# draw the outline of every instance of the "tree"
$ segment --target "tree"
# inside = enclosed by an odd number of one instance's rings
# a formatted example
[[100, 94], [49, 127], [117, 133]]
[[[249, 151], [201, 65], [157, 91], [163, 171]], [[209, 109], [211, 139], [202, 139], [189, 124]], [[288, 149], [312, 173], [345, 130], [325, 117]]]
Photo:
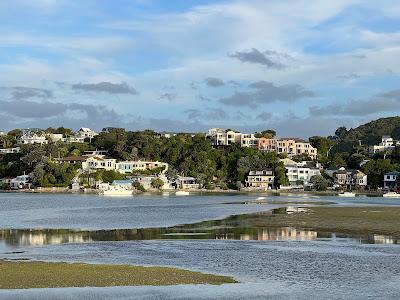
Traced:
[[264, 137], [265, 138], [272, 138], [276, 136], [276, 131], [271, 129], [266, 129], [268, 130], [264, 130], [259, 133], [255, 133], [255, 136], [258, 138]]
[[156, 179], [152, 179], [151, 184], [152, 187], [156, 189], [160, 189], [162, 188], [164, 184], [163, 180], [162, 180], [159, 178], [154, 178]]
[[388, 172], [394, 171], [396, 170], [396, 166], [392, 164], [390, 160], [386, 159], [378, 159], [376, 160], [372, 160], [367, 163], [363, 166], [363, 171], [368, 177], [368, 181], [369, 185], [375, 188], [384, 186], [383, 185], [383, 180], [384, 174]]
[[324, 191], [326, 190], [328, 186], [328, 182], [323, 176], [319, 175], [315, 175], [310, 178], [310, 182], [313, 186], [315, 190], [320, 191]]
[[340, 139], [343, 139], [347, 133], [348, 131], [346, 127], [342, 126], [340, 127], [335, 131], [335, 135]]

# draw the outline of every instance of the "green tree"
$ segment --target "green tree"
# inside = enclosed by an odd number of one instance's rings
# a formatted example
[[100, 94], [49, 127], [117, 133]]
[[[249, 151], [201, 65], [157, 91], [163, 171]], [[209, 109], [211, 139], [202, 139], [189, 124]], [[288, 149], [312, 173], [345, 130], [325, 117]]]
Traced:
[[323, 176], [319, 175], [315, 175], [310, 178], [310, 182], [313, 186], [315, 190], [320, 191], [324, 191], [326, 190], [328, 186], [328, 182]]
[[374, 188], [381, 187], [383, 186], [383, 180], [384, 174], [388, 172], [394, 171], [396, 170], [396, 166], [392, 164], [390, 160], [388, 159], [379, 159], [375, 160], [371, 160], [363, 166], [362, 170], [368, 177], [368, 184]]
[[163, 180], [162, 180], [159, 178], [154, 178], [153, 180], [152, 178], [151, 185], [152, 187], [156, 189], [160, 189], [162, 188], [164, 184]]

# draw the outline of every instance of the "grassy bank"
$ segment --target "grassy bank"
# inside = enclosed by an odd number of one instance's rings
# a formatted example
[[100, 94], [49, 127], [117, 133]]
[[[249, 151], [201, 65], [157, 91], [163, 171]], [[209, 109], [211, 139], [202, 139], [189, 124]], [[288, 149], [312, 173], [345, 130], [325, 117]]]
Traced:
[[274, 214], [267, 216], [250, 215], [248, 221], [255, 227], [281, 227], [290, 226], [300, 228], [307, 228], [319, 231], [354, 234], [376, 234], [389, 235], [395, 237], [400, 237], [400, 207], [389, 206], [381, 207], [333, 207], [325, 206], [323, 207], [310, 207], [307, 212], [303, 212], [290, 214], [280, 213]]
[[150, 267], [123, 265], [105, 265], [72, 263], [22, 262], [0, 261], [0, 289], [52, 288], [61, 287], [99, 287], [112, 286], [161, 285], [196, 284], [207, 284], [218, 285], [226, 283], [235, 283], [235, 280], [229, 277], [213, 275], [173, 268], [165, 267]]

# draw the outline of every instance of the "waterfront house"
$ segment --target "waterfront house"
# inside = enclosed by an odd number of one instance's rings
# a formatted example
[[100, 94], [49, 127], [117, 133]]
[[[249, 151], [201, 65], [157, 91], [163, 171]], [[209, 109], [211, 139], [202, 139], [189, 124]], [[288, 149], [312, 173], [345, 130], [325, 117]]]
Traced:
[[198, 189], [199, 187], [199, 185], [196, 178], [192, 177], [185, 177], [179, 176], [175, 181], [173, 185], [178, 189]]
[[318, 162], [311, 161], [307, 161], [297, 162], [287, 159], [281, 160], [284, 164], [289, 182], [290, 186], [294, 187], [301, 186], [301, 187], [309, 185], [312, 177], [317, 175], [321, 175], [320, 169], [321, 167]]
[[384, 189], [390, 189], [388, 190], [397, 189], [399, 188], [399, 186], [400, 172], [393, 171], [395, 172], [389, 172], [384, 174]]
[[10, 185], [11, 189], [27, 189], [31, 188], [30, 178], [29, 175], [20, 175], [10, 181]]
[[245, 187], [252, 189], [272, 189], [274, 186], [274, 180], [275, 178], [273, 169], [264, 169], [262, 170], [256, 170], [250, 171], [245, 181]]
[[338, 169], [326, 169], [326, 173], [331, 179], [331, 181], [334, 187], [341, 187], [347, 190], [358, 189], [365, 189], [367, 185], [367, 175], [362, 172], [358, 170], [346, 169], [342, 167]]
[[6, 187], [10, 187], [11, 185], [11, 181], [15, 178], [13, 177], [2, 177], [4, 178], [0, 178], [0, 186]]

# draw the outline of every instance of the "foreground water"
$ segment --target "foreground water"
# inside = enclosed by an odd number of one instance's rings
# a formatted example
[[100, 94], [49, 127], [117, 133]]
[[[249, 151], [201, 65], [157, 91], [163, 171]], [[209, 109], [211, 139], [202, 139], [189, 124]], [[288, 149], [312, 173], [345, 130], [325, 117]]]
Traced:
[[[292, 196], [288, 197], [267, 197], [268, 203], [261, 203], [257, 196], [249, 195], [169, 197], [147, 196], [117, 199], [75, 195], [18, 195], [0, 194], [0, 254], [2, 258], [103, 263], [123, 263], [143, 265], [165, 265], [233, 276], [242, 283], [233, 285], [209, 286], [139, 287], [50, 289], [10, 291], [0, 291], [0, 299], [166, 299], [207, 299], [211, 298], [230, 299], [252, 299], [269, 297], [280, 299], [342, 299], [389, 298], [396, 299], [400, 298], [400, 249], [397, 245], [368, 243], [392, 243], [391, 237], [351, 237], [294, 228], [262, 228], [255, 231], [251, 228], [225, 228], [221, 222], [204, 223], [203, 230], [194, 233], [171, 230], [172, 226], [226, 218], [230, 215], [264, 212], [279, 207], [306, 201], [304, 206], [319, 202], [338, 202], [342, 205], [367, 205], [382, 204], [383, 199], [375, 198], [340, 199], [333, 197]], [[384, 201], [389, 205], [400, 205], [398, 200]]]

